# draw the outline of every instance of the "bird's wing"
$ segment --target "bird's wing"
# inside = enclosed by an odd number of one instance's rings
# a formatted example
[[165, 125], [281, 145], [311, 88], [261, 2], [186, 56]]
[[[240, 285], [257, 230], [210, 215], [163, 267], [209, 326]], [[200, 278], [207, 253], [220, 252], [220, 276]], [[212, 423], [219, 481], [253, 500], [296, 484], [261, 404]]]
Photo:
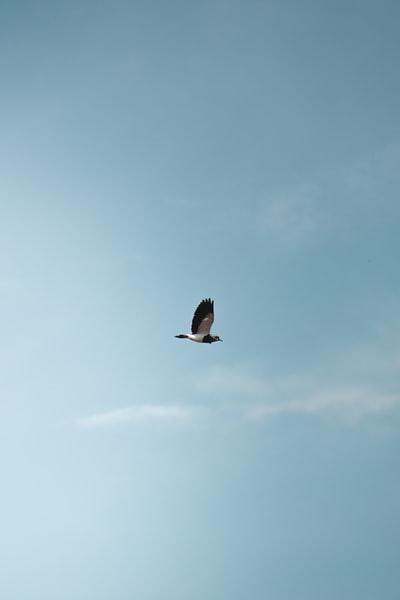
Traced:
[[193, 334], [197, 333], [208, 334], [210, 330], [214, 320], [214, 311], [213, 306], [214, 302], [210, 299], [205, 299], [200, 303], [195, 312], [193, 317], [192, 324], [192, 332]]

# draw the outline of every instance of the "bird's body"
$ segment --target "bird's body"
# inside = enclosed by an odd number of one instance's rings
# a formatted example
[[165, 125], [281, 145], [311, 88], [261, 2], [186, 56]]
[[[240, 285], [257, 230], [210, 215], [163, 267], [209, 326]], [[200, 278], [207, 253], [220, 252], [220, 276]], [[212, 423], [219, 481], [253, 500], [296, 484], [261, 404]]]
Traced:
[[205, 299], [200, 303], [195, 312], [192, 321], [191, 334], [180, 334], [175, 336], [176, 338], [185, 339], [200, 343], [208, 343], [210, 344], [217, 341], [222, 341], [219, 336], [210, 334], [210, 330], [214, 320], [214, 307], [213, 309], [214, 302], [210, 299]]

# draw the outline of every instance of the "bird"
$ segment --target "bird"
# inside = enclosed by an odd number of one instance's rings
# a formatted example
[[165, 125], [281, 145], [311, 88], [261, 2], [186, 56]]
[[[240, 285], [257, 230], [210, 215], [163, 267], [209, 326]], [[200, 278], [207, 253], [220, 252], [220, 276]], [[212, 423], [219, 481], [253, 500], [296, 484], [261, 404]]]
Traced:
[[214, 320], [214, 301], [209, 298], [202, 300], [196, 309], [192, 321], [191, 334], [179, 334], [174, 337], [181, 339], [188, 339], [195, 342], [212, 344], [211, 343], [219, 341], [223, 341], [219, 336], [210, 334], [210, 330]]

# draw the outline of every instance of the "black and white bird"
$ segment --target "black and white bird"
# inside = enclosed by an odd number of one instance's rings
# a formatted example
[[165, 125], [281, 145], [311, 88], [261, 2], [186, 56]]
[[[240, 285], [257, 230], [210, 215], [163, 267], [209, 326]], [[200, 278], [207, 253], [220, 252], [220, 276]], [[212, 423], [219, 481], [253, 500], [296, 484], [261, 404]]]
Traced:
[[219, 336], [210, 334], [210, 330], [214, 320], [214, 301], [210, 299], [204, 299], [197, 308], [194, 314], [192, 321], [191, 334], [180, 334], [175, 336], [176, 338], [187, 339], [201, 343], [211, 343], [219, 341], [223, 341]]

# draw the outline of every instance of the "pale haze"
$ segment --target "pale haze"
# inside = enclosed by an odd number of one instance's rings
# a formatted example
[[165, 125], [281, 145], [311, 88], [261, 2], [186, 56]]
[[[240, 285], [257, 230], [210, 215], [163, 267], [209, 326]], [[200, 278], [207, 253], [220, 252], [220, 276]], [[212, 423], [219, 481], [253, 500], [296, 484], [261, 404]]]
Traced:
[[[3, 1], [0, 11], [0, 595], [2, 600], [391, 600], [399, 599], [400, 479], [400, 154], [399, 3], [392, 1], [206, 0], [202, 2], [146, 0], [28, 1]], [[194, 309], [204, 297], [215, 299], [215, 320], [212, 330], [224, 343], [199, 345], [173, 336], [189, 332]]]

